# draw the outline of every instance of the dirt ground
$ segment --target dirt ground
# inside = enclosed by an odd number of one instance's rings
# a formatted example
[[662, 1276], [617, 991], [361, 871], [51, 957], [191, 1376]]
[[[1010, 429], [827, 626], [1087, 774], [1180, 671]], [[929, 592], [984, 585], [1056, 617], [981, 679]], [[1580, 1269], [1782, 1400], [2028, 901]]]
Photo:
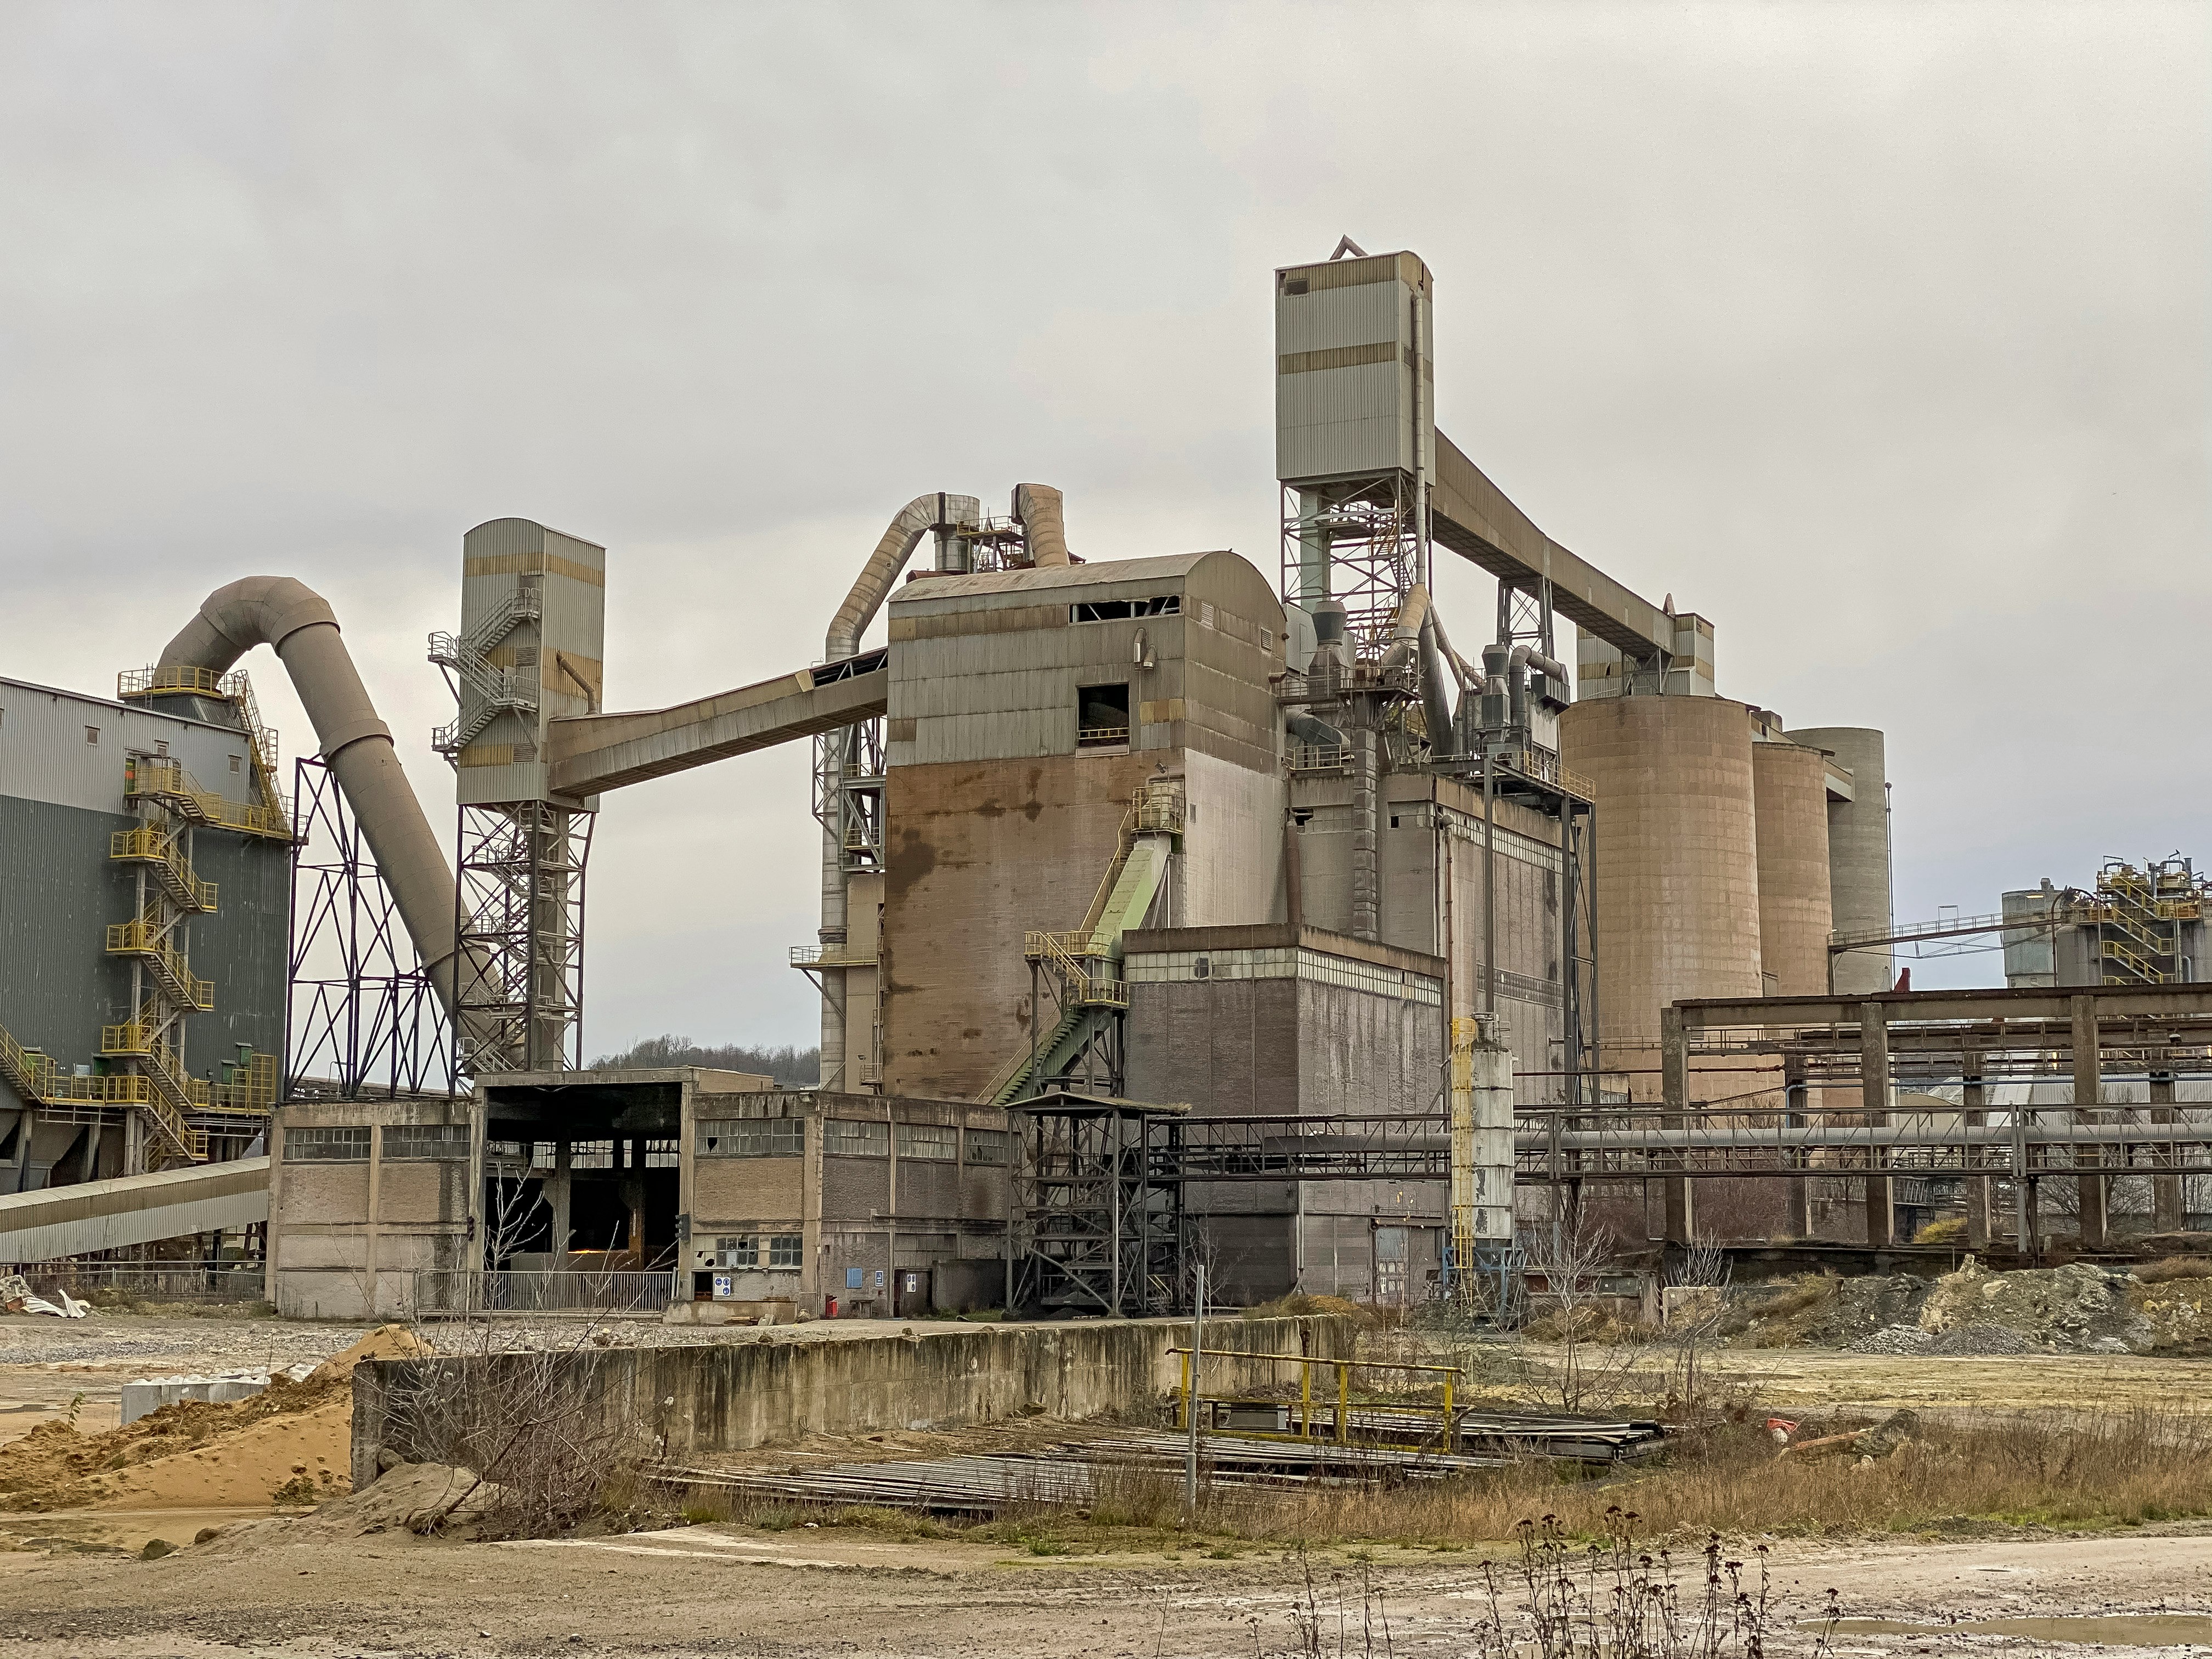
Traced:
[[[1468, 1654], [1482, 1591], [1478, 1564], [1498, 1545], [1297, 1551], [1156, 1539], [1131, 1553], [1044, 1555], [972, 1537], [909, 1538], [868, 1527], [720, 1524], [526, 1545], [423, 1540], [398, 1529], [339, 1537], [312, 1518], [261, 1523], [270, 1505], [211, 1483], [151, 1481], [130, 1473], [95, 1507], [0, 1515], [0, 1646], [27, 1659], [260, 1656], [263, 1659], [514, 1655], [1013, 1656], [1204, 1659], [1301, 1652], [1291, 1613], [1311, 1574], [1329, 1653], [1342, 1601], [1348, 1653], [1364, 1653], [1358, 1583], [1370, 1577], [1390, 1622], [1389, 1654]], [[2179, 1524], [2073, 1536], [2031, 1533], [1992, 1542], [1767, 1540], [1784, 1626], [1768, 1644], [1776, 1655], [1808, 1653], [1813, 1638], [1793, 1621], [1814, 1616], [1832, 1585], [1849, 1616], [1908, 1626], [1840, 1634], [1835, 1659], [1949, 1659], [1995, 1648], [2023, 1655], [2071, 1650], [2113, 1630], [2009, 1636], [1988, 1622], [2025, 1614], [2196, 1614], [2157, 1633], [2163, 1651], [2212, 1646], [2212, 1525]], [[1708, 1376], [1776, 1411], [2091, 1411], [2132, 1402], [2212, 1412], [2212, 1361], [2085, 1352], [1954, 1359], [1775, 1348], [1709, 1354]], [[86, 1407], [131, 1376], [326, 1357], [360, 1339], [363, 1328], [107, 1316], [0, 1336], [0, 1401], [37, 1401], [45, 1423], [78, 1391], [80, 1426], [98, 1427]], [[972, 1431], [783, 1449], [763, 1456], [912, 1455], [980, 1448]], [[786, 1333], [668, 1333], [679, 1340], [824, 1340], [833, 1329], [801, 1327]], [[1023, 1439], [1081, 1432], [1038, 1420], [1016, 1427]], [[180, 1547], [151, 1561], [137, 1553], [153, 1538]], [[618, 1340], [662, 1340], [660, 1328], [641, 1326]], [[340, 1444], [333, 1421], [297, 1425]]]
[[[1342, 1596], [1351, 1653], [1364, 1653], [1358, 1583], [1364, 1570], [1381, 1593], [1392, 1655], [1462, 1654], [1481, 1592], [1477, 1553], [1373, 1552], [1373, 1560], [1247, 1551], [1227, 1561], [1197, 1555], [1036, 1559], [958, 1540], [897, 1541], [837, 1527], [772, 1534], [728, 1525], [549, 1544], [456, 1544], [386, 1534], [359, 1540], [257, 1541], [251, 1551], [226, 1551], [221, 1540], [152, 1561], [70, 1553], [21, 1554], [0, 1581], [0, 1640], [21, 1659], [370, 1656], [738, 1655], [808, 1659], [830, 1656], [1035, 1656], [1036, 1659], [1194, 1659], [1299, 1652], [1291, 1613], [1311, 1566], [1330, 1653]], [[1928, 1632], [1839, 1638], [1842, 1659], [2061, 1652], [2066, 1645], [1931, 1627], [2014, 1615], [2152, 1611], [2212, 1613], [2212, 1536], [2136, 1534], [1947, 1545], [1773, 1546], [1773, 1574], [1788, 1619], [1812, 1615], [1832, 1585], [1851, 1615], [1929, 1624]], [[1812, 1635], [1788, 1628], [1773, 1644], [1777, 1652], [1808, 1652]]]

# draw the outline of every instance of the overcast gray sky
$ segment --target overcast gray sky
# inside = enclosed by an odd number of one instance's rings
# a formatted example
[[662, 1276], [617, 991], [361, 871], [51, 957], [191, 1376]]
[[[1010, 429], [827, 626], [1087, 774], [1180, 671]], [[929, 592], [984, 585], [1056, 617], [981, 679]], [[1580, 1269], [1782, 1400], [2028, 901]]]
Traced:
[[[1721, 689], [1804, 725], [1875, 724], [1889, 732], [1900, 915], [1991, 908], [2003, 886], [2086, 878], [2103, 855], [2212, 854], [2203, 706], [2212, 582], [2207, 332], [2212, 9], [2203, 5], [969, 5], [0, 3], [0, 672], [91, 690], [152, 656], [213, 586], [257, 572], [297, 574], [331, 599], [434, 822], [450, 832], [451, 784], [426, 735], [451, 708], [422, 638], [457, 619], [459, 537], [489, 517], [532, 516], [609, 546], [610, 706], [674, 702], [803, 664], [888, 515], [925, 489], [1003, 496], [1024, 477], [1066, 489], [1071, 544], [1092, 560], [1232, 545], [1274, 571], [1269, 270], [1355, 240], [1419, 252], [1435, 270], [1441, 424], [1548, 532], [1636, 588], [1716, 619]], [[790, 748], [610, 796], [592, 860], [588, 1048], [670, 1030], [707, 1039], [811, 1042], [814, 1001], [784, 954], [816, 925], [804, 749]], [[247, 663], [290, 748], [310, 731], [271, 656]], [[1488, 587], [1471, 571], [1439, 581], [1462, 635], [1483, 627]], [[1982, 957], [1942, 975], [1968, 984], [1999, 971]]]

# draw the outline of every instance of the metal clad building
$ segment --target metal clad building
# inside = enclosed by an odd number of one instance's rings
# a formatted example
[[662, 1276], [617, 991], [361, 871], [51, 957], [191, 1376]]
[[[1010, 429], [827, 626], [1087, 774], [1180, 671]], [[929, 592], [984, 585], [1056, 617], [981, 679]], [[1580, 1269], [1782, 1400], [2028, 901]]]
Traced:
[[[104, 950], [106, 928], [136, 914], [136, 880], [131, 867], [109, 858], [111, 835], [141, 823], [125, 799], [126, 771], [136, 757], [176, 761], [205, 792], [246, 806], [256, 804], [248, 734], [235, 726], [10, 679], [0, 679], [0, 1025], [19, 1043], [50, 1054], [65, 1072], [94, 1066], [104, 1026], [132, 1018], [130, 962]], [[216, 909], [191, 921], [188, 953], [194, 973], [214, 982], [214, 1010], [192, 1017], [182, 1065], [191, 1077], [210, 1078], [244, 1045], [266, 1054], [281, 1054], [285, 1030], [290, 850], [285, 842], [203, 826], [191, 834], [191, 862], [198, 877], [217, 887]], [[49, 1166], [82, 1136], [80, 1123], [41, 1123], [27, 1150], [18, 1139], [13, 1167], [0, 1164], [0, 1179], [28, 1188], [43, 1184]], [[120, 1136], [88, 1149], [95, 1169], [72, 1168], [70, 1176], [119, 1173]], [[15, 1091], [0, 1077], [0, 1107], [21, 1109]], [[226, 704], [179, 699], [178, 706], [213, 712]]]

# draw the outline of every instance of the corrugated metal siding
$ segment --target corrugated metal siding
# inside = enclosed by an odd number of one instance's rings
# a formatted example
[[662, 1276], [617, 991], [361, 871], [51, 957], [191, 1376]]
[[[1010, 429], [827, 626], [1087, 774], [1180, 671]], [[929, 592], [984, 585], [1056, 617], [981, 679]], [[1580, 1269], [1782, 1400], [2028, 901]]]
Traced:
[[[132, 752], [166, 754], [183, 765], [206, 791], [240, 803], [254, 800], [246, 735], [241, 730], [60, 690], [0, 679], [0, 796], [113, 813], [128, 811], [124, 795], [126, 757]], [[88, 742], [87, 727], [98, 728], [99, 742]]]

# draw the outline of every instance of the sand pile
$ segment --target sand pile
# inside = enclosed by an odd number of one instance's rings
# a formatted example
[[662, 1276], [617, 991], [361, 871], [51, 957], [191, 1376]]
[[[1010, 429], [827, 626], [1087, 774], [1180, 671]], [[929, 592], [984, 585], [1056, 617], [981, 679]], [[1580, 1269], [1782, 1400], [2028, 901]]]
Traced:
[[225, 1405], [186, 1401], [164, 1407], [121, 1428], [86, 1436], [63, 1421], [45, 1424], [0, 1449], [0, 1510], [27, 1510], [88, 1508], [217, 1508], [276, 1504], [312, 1504], [349, 1491], [352, 1368], [362, 1358], [425, 1352], [419, 1341], [399, 1327], [383, 1327], [298, 1382], [278, 1375], [262, 1393]]

